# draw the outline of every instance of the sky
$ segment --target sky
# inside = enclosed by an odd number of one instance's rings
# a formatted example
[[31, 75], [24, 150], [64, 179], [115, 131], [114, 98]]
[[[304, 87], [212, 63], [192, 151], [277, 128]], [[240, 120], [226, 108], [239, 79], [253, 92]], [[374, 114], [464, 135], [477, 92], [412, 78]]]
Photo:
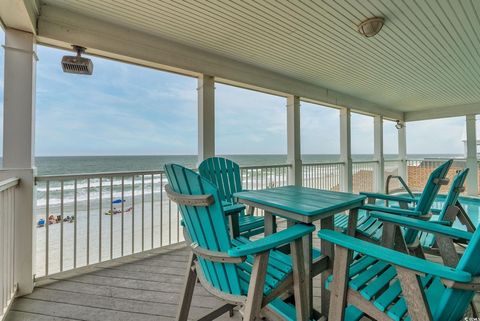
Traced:
[[[63, 73], [60, 62], [63, 55], [74, 53], [38, 45], [36, 124], [36, 156], [91, 155], [148, 155], [197, 154], [197, 79], [91, 56], [94, 64], [93, 76], [76, 75]], [[286, 98], [216, 83], [216, 153], [221, 155], [236, 154], [286, 154]], [[412, 154], [463, 154], [464, 117], [407, 123], [407, 153]], [[339, 154], [339, 110], [301, 102], [301, 138], [303, 154]], [[352, 154], [373, 154], [373, 117], [352, 113]], [[397, 134], [393, 122], [384, 121], [384, 153], [397, 154]], [[3, 111], [3, 74], [4, 50], [0, 50], [0, 106]], [[4, 44], [4, 33], [0, 29], [0, 42]]]

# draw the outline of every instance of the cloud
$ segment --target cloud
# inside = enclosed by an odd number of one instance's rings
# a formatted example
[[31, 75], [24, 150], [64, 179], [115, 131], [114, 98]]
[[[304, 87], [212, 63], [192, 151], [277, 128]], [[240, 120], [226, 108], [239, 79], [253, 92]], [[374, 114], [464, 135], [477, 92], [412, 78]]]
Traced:
[[465, 128], [465, 117], [455, 117], [453, 118], [412, 122], [408, 123], [406, 128], [407, 138], [407, 150], [408, 154], [463, 154], [463, 145], [462, 138]]
[[216, 152], [219, 154], [286, 154], [286, 102], [285, 98], [266, 94], [221, 84], [216, 84]]
[[36, 155], [66, 155], [159, 154], [197, 154], [196, 79], [98, 58], [94, 58], [94, 74], [90, 77], [62, 73], [59, 63], [64, 51], [39, 46], [39, 55], [37, 89]]

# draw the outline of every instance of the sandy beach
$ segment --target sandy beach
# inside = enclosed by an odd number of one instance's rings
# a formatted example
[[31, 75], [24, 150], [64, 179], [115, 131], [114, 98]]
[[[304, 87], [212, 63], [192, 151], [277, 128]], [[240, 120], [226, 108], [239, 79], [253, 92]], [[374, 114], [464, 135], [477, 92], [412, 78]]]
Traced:
[[[131, 212], [125, 210], [133, 205], [130, 197], [125, 197], [124, 213], [109, 215], [104, 214], [110, 209], [110, 201], [103, 202], [101, 210], [98, 201], [90, 204], [89, 210], [84, 206], [77, 206], [76, 215], [72, 205], [64, 206], [63, 217], [75, 215], [77, 219], [71, 223], [66, 222], [54, 224], [36, 229], [36, 276], [40, 277], [46, 274], [47, 236], [48, 230], [48, 274], [54, 273], [103, 261], [142, 251], [183, 241], [183, 235], [179, 227], [179, 216], [176, 205], [165, 199], [153, 202], [153, 216], [152, 212], [152, 201], [145, 201], [142, 207], [141, 196], [137, 196]], [[55, 215], [61, 215], [61, 207], [51, 205], [49, 213]], [[37, 208], [36, 219], [45, 217], [45, 206]], [[61, 243], [63, 233], [63, 253], [61, 253]], [[121, 205], [114, 205], [117, 209], [121, 210]], [[59, 267], [63, 261], [63, 270]], [[74, 249], [76, 239], [76, 252]], [[88, 250], [88, 263], [87, 260], [87, 248]]]

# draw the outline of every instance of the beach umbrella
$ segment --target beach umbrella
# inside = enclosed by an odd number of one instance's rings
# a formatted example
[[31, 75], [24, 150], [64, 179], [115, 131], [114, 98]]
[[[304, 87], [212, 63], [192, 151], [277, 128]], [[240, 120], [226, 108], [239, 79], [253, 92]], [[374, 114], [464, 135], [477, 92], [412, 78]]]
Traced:
[[112, 204], [119, 204], [123, 202], [125, 202], [125, 200], [119, 199], [114, 199], [116, 200], [112, 201]]

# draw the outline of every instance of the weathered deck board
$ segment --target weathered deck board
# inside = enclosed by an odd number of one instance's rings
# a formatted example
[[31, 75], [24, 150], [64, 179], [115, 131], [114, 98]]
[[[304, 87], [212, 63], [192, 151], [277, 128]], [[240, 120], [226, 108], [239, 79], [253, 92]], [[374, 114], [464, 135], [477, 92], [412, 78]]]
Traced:
[[[57, 276], [40, 284], [31, 295], [17, 299], [7, 317], [7, 321], [65, 321], [80, 320], [84, 321], [133, 320], [139, 321], [148, 320], [174, 320], [188, 257], [188, 250], [184, 247], [177, 248], [170, 250], [163, 250], [157, 254], [147, 256], [139, 254], [114, 264], [109, 263], [101, 264], [94, 268], [89, 273], [77, 275]], [[197, 319], [217, 306], [222, 303], [210, 294], [198, 284], [195, 289], [190, 315], [190, 319]], [[318, 277], [314, 282], [314, 307], [318, 309], [320, 304], [320, 285]], [[237, 321], [242, 319], [237, 311], [232, 319], [226, 314], [219, 319], [226, 321]], [[318, 247], [319, 241], [315, 236], [313, 245]], [[480, 305], [477, 296], [476, 303], [480, 309]], [[284, 227], [281, 221], [280, 229]]]
[[[186, 267], [188, 252], [185, 248], [155, 255], [145, 258], [141, 256], [135, 260], [129, 259], [124, 264], [100, 265], [89, 273], [66, 278], [60, 277], [43, 282], [35, 289], [34, 293], [16, 300], [8, 316], [7, 321], [28, 320], [131, 320], [173, 320], [175, 316]], [[193, 320], [207, 313], [222, 303], [198, 285], [195, 290], [190, 316]], [[238, 313], [232, 319], [225, 315], [225, 320], [240, 320]]]

